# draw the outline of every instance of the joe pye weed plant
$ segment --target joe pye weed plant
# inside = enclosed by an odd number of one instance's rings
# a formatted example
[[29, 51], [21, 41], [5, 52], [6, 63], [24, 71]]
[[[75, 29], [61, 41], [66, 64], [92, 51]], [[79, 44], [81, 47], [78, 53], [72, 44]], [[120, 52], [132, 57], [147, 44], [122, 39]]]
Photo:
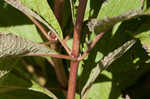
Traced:
[[[11, 98], [16, 99], [34, 99], [32, 98], [41, 99], [80, 99], [122, 99], [127, 98], [141, 99], [150, 97], [146, 90], [150, 89], [143, 87], [148, 80], [138, 80], [145, 74], [149, 72], [150, 68], [150, 15], [150, 0], [1, 0], [0, 3], [0, 99], [7, 99]], [[138, 84], [142, 87], [137, 88]], [[140, 90], [144, 91], [139, 94]]]

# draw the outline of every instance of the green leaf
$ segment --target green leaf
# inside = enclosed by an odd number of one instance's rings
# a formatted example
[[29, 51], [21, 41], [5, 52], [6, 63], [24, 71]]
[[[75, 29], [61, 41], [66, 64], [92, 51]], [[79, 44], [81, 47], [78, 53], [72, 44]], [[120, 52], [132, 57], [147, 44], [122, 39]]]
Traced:
[[10, 72], [14, 66], [15, 67], [18, 63], [18, 59], [14, 59], [12, 62], [12, 59], [4, 58], [6, 59], [0, 59], [0, 78], [1, 78]]
[[135, 36], [135, 38], [141, 39], [140, 40], [143, 47], [148, 53], [149, 57], [150, 55], [150, 30], [149, 25], [150, 21], [148, 21], [144, 23], [138, 28], [137, 33]]
[[88, 20], [92, 18], [96, 18], [98, 15], [100, 9], [105, 0], [88, 0], [86, 7], [85, 16], [84, 17], [84, 21]]
[[75, 19], [74, 6], [74, 2], [71, 0], [69, 0], [70, 5], [71, 9], [71, 13], [73, 24], [75, 24]]
[[45, 22], [48, 22], [56, 32], [57, 32], [60, 39], [63, 39], [63, 35], [61, 29], [57, 20], [55, 16], [48, 3], [47, 0], [21, 0], [23, 4], [24, 4], [31, 9], [37, 13], [43, 18], [47, 21]]
[[143, 3], [143, 11], [148, 14], [150, 13], [150, 1], [148, 0], [144, 0]]
[[31, 40], [35, 42], [43, 42], [43, 41], [35, 25], [21, 13], [14, 8], [10, 6], [2, 0], [0, 2], [0, 23], [1, 27], [0, 28], [0, 32], [9, 33], [13, 33], [20, 36], [25, 38], [29, 40]]
[[72, 38], [68, 40], [67, 41], [66, 43], [70, 49], [72, 49], [73, 39]]
[[[71, 1], [73, 4], [72, 0], [64, 0], [64, 7], [62, 15], [61, 25], [64, 37], [65, 36], [70, 34], [68, 33], [72, 33], [75, 22], [75, 15], [73, 14], [74, 12], [72, 8], [71, 7], [71, 3], [70, 5]], [[73, 8], [73, 5], [72, 6]]]
[[141, 0], [118, 0], [120, 1], [116, 0], [107, 0], [109, 1], [105, 1], [102, 6], [100, 10], [97, 18], [100, 19], [104, 19], [106, 17], [110, 17], [108, 18], [112, 17], [121, 15], [121, 14], [135, 10], [139, 11], [140, 10], [142, 5]]
[[113, 27], [113, 26], [119, 22], [121, 22], [125, 20], [127, 20], [134, 17], [138, 15], [141, 15], [142, 13], [141, 9], [140, 11], [142, 5], [141, 2], [141, 0], [125, 0], [127, 1], [121, 0], [108, 0], [110, 1], [105, 1], [102, 6], [97, 17], [97, 19], [92, 19], [91, 22], [88, 23], [89, 30], [93, 32], [98, 33], [108, 30]]
[[[58, 31], [61, 30], [60, 27], [59, 28], [57, 28], [58, 30], [54, 30], [55, 29], [48, 24], [48, 22], [45, 21], [45, 20], [48, 20], [49, 17], [47, 17], [47, 14], [45, 15], [46, 14], [41, 12], [41, 9], [39, 13], [39, 15], [34, 12], [34, 11], [31, 10], [33, 8], [30, 9], [21, 3], [19, 0], [3, 0], [15, 8], [21, 11], [23, 13], [29, 17], [33, 17], [45, 25], [44, 25], [47, 26], [48, 29], [52, 32], [56, 34], [56, 36], [58, 37], [58, 39], [62, 39], [62, 31], [59, 36], [59, 34], [57, 35], [56, 31]], [[53, 25], [59, 24], [56, 22], [57, 20], [55, 19], [55, 22], [53, 22]], [[41, 16], [44, 15], [43, 17], [45, 17], [45, 20], [43, 19], [39, 16], [40, 14]], [[46, 1], [45, 2], [41, 2], [43, 4], [43, 3], [48, 5], [48, 3]], [[40, 10], [38, 9], [39, 5], [37, 7], [35, 10], [37, 10], [37, 12]], [[49, 13], [48, 16], [49, 16], [49, 14], [51, 15], [54, 16], [52, 13]], [[46, 6], [46, 7], [48, 7], [49, 9], [48, 10], [50, 9], [49, 6]], [[45, 8], [45, 6], [43, 5], [44, 8]], [[55, 26], [58, 27], [59, 25]], [[55, 17], [52, 17], [52, 18], [55, 18]], [[35, 3], [37, 3], [35, 2]], [[47, 11], [47, 10], [46, 10]], [[52, 12], [52, 11], [51, 12]], [[42, 15], [41, 15], [42, 14]]]
[[[1, 32], [6, 33], [12, 33], [20, 36], [25, 38], [29, 40], [31, 40], [35, 42], [43, 42], [43, 41], [38, 32], [36, 29], [35, 25], [31, 25], [33, 24], [29, 25], [25, 25], [21, 26], [23, 25], [18, 26], [14, 26], [8, 27], [10, 26], [6, 27], [1, 27], [0, 30]], [[31, 38], [32, 37], [34, 38]]]
[[2, 34], [1, 32], [0, 37], [0, 58], [8, 57], [9, 56], [17, 56], [27, 54], [47, 54], [54, 53], [56, 52], [52, 50], [45, 46], [41, 44], [36, 43], [28, 40], [26, 40], [23, 38], [16, 35], [10, 34], [11, 33], [7, 34]]
[[[86, 99], [90, 99], [90, 98], [94, 99], [101, 98], [105, 99], [109, 99], [109, 95], [111, 92], [110, 88], [111, 89], [112, 88], [112, 84], [111, 79], [112, 81], [112, 76], [111, 72], [105, 71], [103, 71], [101, 75], [105, 75], [106, 80], [107, 79], [105, 82], [97, 83], [93, 84], [89, 92], [87, 93], [89, 93], [86, 98]], [[99, 91], [94, 91], [94, 90], [98, 90]]]
[[52, 99], [57, 99], [57, 97], [51, 92], [47, 89], [43, 87], [36, 83], [37, 82], [32, 81], [33, 83], [32, 87], [31, 87], [27, 89], [31, 90], [43, 93], [49, 96], [50, 97], [54, 98]]
[[[135, 44], [125, 55], [114, 62], [113, 62], [107, 70], [107, 71], [102, 72], [96, 80], [88, 90], [87, 97], [84, 99], [91, 99], [89, 98], [96, 99], [102, 98], [104, 99], [108, 99], [108, 97], [111, 99], [118, 99], [120, 96], [120, 99], [122, 95], [122, 94], [126, 94], [126, 91], [128, 94], [128, 87], [130, 90], [130, 94], [131, 90], [134, 91], [134, 89], [132, 89], [132, 85], [136, 84], [138, 79], [144, 74], [148, 72], [150, 68], [149, 66], [150, 64], [146, 62], [148, 58], [146, 55], [145, 51], [143, 49], [140, 45], [140, 42], [139, 42]], [[135, 62], [136, 59], [136, 64]], [[138, 88], [137, 85], [136, 87]], [[138, 57], [138, 61], [137, 59]], [[136, 95], [138, 95], [137, 93]], [[141, 93], [141, 90], [140, 91]]]
[[[97, 99], [101, 98], [108, 99], [108, 97], [111, 99], [116, 99], [121, 96], [125, 89], [131, 86], [136, 83], [138, 78], [141, 77], [142, 74], [146, 73], [149, 69], [149, 58], [146, 54], [143, 48], [141, 47], [140, 42], [137, 42], [135, 46], [130, 49], [125, 55], [114, 62], [113, 62], [107, 70], [108, 72], [112, 74], [112, 79], [108, 79], [104, 76], [107, 76], [102, 73], [103, 74], [98, 75], [98, 77], [93, 84], [92, 86], [91, 84], [91, 90], [90, 88], [86, 91], [89, 91], [86, 98], [88, 99], [92, 98], [93, 99]], [[119, 26], [117, 30], [115, 30], [115, 35], [112, 30], [110, 30], [107, 32], [105, 34], [98, 43], [88, 56], [88, 59], [85, 59], [83, 64], [82, 66], [83, 70], [82, 74], [79, 78], [79, 83], [78, 81], [79, 87], [82, 88], [78, 90], [81, 90], [83, 87], [87, 82], [87, 80], [90, 76], [91, 70], [96, 67], [97, 62], [93, 62], [94, 59], [98, 59], [95, 57], [99, 51], [101, 53], [105, 56], [104, 57], [117, 48], [129, 39], [133, 39], [133, 36], [140, 35], [140, 33], [144, 32], [149, 31], [148, 24], [149, 24], [149, 16], [139, 16], [141, 17], [134, 18], [130, 20], [125, 21], [120, 25]], [[139, 29], [142, 25], [143, 28], [139, 30]], [[132, 34], [132, 35], [129, 35], [128, 31]], [[105, 92], [104, 95], [100, 94], [104, 92]], [[147, 24], [147, 25], [143, 25], [143, 27], [142, 24]], [[91, 35], [90, 33], [89, 37], [89, 39]], [[97, 92], [97, 96], [96, 98], [96, 94]], [[98, 94], [99, 91], [99, 96]], [[103, 96], [105, 97], [100, 97]], [[132, 77], [132, 81], [131, 79]], [[106, 91], [107, 89], [107, 93]]]
[[[16, 90], [24, 90], [20, 92], [23, 93], [25, 93], [23, 92], [30, 94], [27, 96], [22, 96], [22, 98], [28, 97], [30, 98], [34, 98], [31, 96], [36, 96], [36, 93], [38, 96], [38, 93], [42, 95], [41, 96], [42, 98], [44, 94], [45, 97], [50, 97], [54, 99], [57, 99], [55, 95], [48, 90], [38, 84], [32, 75], [26, 70], [23, 60], [20, 58], [13, 58], [15, 59], [9, 58], [2, 58], [4, 59], [0, 59], [0, 72], [3, 71], [1, 72], [6, 71], [10, 71], [0, 76], [0, 94], [3, 94], [3, 97], [16, 97], [15, 99], [19, 97], [15, 96], [20, 93]], [[7, 93], [14, 93], [12, 92], [17, 91], [16, 94], [10, 95]], [[33, 91], [35, 94], [32, 95]], [[41, 99], [40, 97], [37, 99]]]
[[112, 52], [110, 52], [107, 56], [103, 57], [105, 58], [101, 60], [94, 69], [93, 68], [87, 82], [83, 88], [82, 93], [81, 93], [84, 98], [84, 94], [86, 94], [86, 92], [90, 87], [92, 84], [93, 83], [94, 83], [98, 76], [102, 71], [103, 70], [107, 68], [108, 68], [109, 65], [113, 63], [111, 62], [113, 62], [117, 59], [121, 57], [128, 49], [134, 45], [136, 41], [134, 40], [130, 40], [132, 41], [129, 41], [124, 44], [120, 47], [116, 49]]
[[[17, 65], [18, 66], [16, 69], [16, 67], [10, 72], [6, 75], [0, 78], [0, 90], [1, 88], [0, 94], [3, 94], [3, 97], [17, 97], [14, 99], [18, 98], [20, 98], [16, 95], [20, 93], [16, 90], [24, 90], [20, 92], [24, 93], [25, 92], [29, 94], [28, 96], [20, 96], [23, 98], [27, 97], [32, 98], [33, 95], [36, 96], [37, 93], [38, 96], [38, 93], [42, 95], [37, 98], [38, 99], [42, 99], [39, 97], [43, 97], [44, 93], [46, 98], [47, 96], [47, 98], [50, 97], [54, 99], [57, 99], [56, 96], [49, 91], [43, 87], [39, 85], [39, 84], [34, 81], [31, 75], [29, 75], [27, 71], [23, 70], [23, 68], [19, 68], [24, 65], [20, 63], [23, 63], [22, 62], [20, 59]], [[16, 94], [9, 95], [8, 93], [14, 93], [12, 92], [17, 91]], [[32, 96], [33, 91], [35, 94], [33, 94]], [[17, 69], [18, 67], [18, 71]], [[19, 65], [20, 64], [20, 67]], [[7, 66], [8, 68], [8, 65]], [[20, 74], [21, 73], [23, 74]]]
[[129, 20], [125, 22], [124, 23], [124, 27], [126, 31], [126, 33], [128, 33], [132, 36], [140, 40], [143, 47], [148, 53], [149, 56], [150, 49], [149, 51], [150, 47], [150, 35], [149, 37], [150, 33], [150, 28], [149, 26], [150, 22], [149, 20], [150, 16], [146, 15], [142, 15], [144, 16], [140, 16], [131, 20]]
[[[16, 35], [20, 36], [28, 40], [29, 40], [40, 43], [44, 41], [43, 40], [40, 33], [39, 32], [34, 24], [25, 16], [24, 15], [24, 14], [20, 12], [16, 9], [12, 7], [2, 0], [0, 2], [0, 23], [1, 27], [0, 28], [0, 32], [7, 33], [12, 33]], [[45, 64], [45, 60], [43, 58], [39, 57], [29, 57], [25, 58], [31, 60], [33, 64], [31, 65], [35, 65], [35, 61], [36, 62], [36, 66], [40, 66], [41, 70], [42, 68], [42, 74], [43, 72], [44, 76], [46, 76], [45, 67], [46, 69]], [[14, 64], [17, 62], [15, 61], [9, 63]], [[8, 62], [6, 61], [2, 63], [6, 64]], [[3, 72], [7, 73], [7, 71], [0, 71]], [[9, 67], [11, 66], [7, 67], [7, 68], [11, 68]], [[50, 58], [49, 59], [50, 61]]]
[[[17, 90], [11, 90], [7, 92], [4, 93], [0, 93], [1, 99], [33, 99], [33, 97], [37, 99], [53, 99], [51, 96], [51, 98], [47, 96], [46, 95], [39, 92], [28, 90], [19, 89]], [[1, 90], [3, 90], [2, 88]]]
[[138, 15], [142, 15], [142, 14], [141, 10], [140, 12], [136, 11], [133, 11], [129, 12], [122, 14], [119, 16], [117, 16], [109, 18], [104, 18], [103, 20], [93, 19], [88, 23], [88, 27], [91, 32], [95, 32], [96, 34], [110, 29], [111, 28], [116, 24], [119, 22], [121, 22], [132, 18]]

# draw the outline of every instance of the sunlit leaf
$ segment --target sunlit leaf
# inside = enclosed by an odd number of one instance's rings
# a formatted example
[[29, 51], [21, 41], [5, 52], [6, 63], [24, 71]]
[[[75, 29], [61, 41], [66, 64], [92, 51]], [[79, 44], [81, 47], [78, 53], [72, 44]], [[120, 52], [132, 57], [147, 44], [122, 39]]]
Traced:
[[45, 19], [48, 24], [50, 24], [50, 25], [57, 33], [59, 38], [62, 39], [63, 39], [63, 35], [61, 29], [57, 20], [54, 14], [47, 1], [48, 0], [27, 0], [29, 1], [25, 0], [21, 0], [23, 4], [24, 4], [31, 9], [37, 13], [43, 18]]
[[12, 7], [2, 0], [0, 2], [0, 23], [1, 27], [0, 28], [0, 32], [9, 33], [13, 33], [20, 36], [25, 38], [29, 40], [31, 40], [35, 42], [43, 42], [43, 41], [40, 34], [37, 29], [35, 25], [25, 16], [14, 8]]
[[118, 0], [120, 1], [116, 0], [108, 0], [106, 1], [105, 1], [101, 8], [97, 18], [100, 19], [104, 19], [106, 17], [112, 18], [111, 17], [122, 15], [121, 14], [135, 10], [138, 10], [136, 11], [140, 10], [142, 5], [141, 0]]
[[[30, 9], [21, 3], [19, 0], [12, 0], [14, 1], [10, 0], [5, 0], [5, 1], [22, 12], [28, 16], [28, 15], [33, 17], [35, 18], [48, 27], [50, 30], [51, 31], [55, 33], [56, 33], [55, 31], [58, 31], [56, 32], [60, 34], [56, 35], [58, 34], [55, 35], [60, 39], [61, 39], [63, 38], [62, 33], [62, 32], [56, 19], [53, 13], [48, 5], [47, 1], [37, 2], [36, 1], [33, 3], [37, 3], [36, 6], [36, 7], [32, 5], [32, 8]], [[41, 8], [45, 8], [47, 10], [40, 9], [38, 8], [41, 7], [41, 3], [43, 7]], [[50, 19], [53, 18], [51, 19], [55, 21], [53, 23], [49, 23], [51, 20], [48, 19]], [[43, 16], [45, 19], [44, 21], [39, 15]], [[32, 4], [32, 0], [30, 3], [28, 1], [27, 3]], [[34, 12], [31, 10], [32, 9], [35, 10], [35, 12]], [[47, 11], [51, 11], [49, 12], [51, 13], [47, 14], [48, 13]], [[57, 27], [55, 30], [52, 28], [54, 28]], [[34, 13], [37, 12], [39, 14]], [[38, 4], [40, 4], [40, 6], [39, 6]], [[46, 12], [44, 12], [42, 11], [46, 11]], [[47, 22], [45, 21], [48, 21], [48, 24]], [[50, 26], [51, 24], [52, 26], [52, 27]], [[54, 25], [56, 27], [53, 27]]]

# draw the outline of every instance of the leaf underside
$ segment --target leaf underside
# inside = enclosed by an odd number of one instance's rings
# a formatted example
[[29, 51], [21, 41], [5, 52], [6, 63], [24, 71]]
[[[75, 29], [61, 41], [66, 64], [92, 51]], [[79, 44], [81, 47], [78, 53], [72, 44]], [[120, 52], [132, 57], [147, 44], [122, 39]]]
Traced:
[[140, 11], [130, 11], [132, 12], [128, 12], [120, 15], [121, 16], [115, 16], [110, 18], [108, 17], [107, 19], [107, 17], [102, 20], [96, 19], [90, 19], [92, 20], [88, 23], [88, 27], [91, 32], [98, 33], [105, 31], [111, 28], [116, 24], [119, 22], [124, 21], [130, 19], [139, 15], [142, 15], [142, 12]]
[[56, 53], [52, 50], [51, 50], [47, 47], [41, 44], [36, 43], [28, 40], [26, 40], [23, 38], [13, 34], [9, 33], [10, 34], [5, 34], [1, 33], [0, 36], [0, 58], [2, 58], [10, 56], [17, 56], [26, 54], [30, 53], [39, 54], [45, 54]]

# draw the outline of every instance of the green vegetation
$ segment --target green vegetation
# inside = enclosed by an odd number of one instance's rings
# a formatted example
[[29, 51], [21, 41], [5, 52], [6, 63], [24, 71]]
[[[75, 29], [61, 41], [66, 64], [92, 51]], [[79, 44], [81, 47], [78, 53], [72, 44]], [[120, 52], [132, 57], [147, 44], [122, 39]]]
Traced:
[[128, 99], [127, 96], [131, 99], [150, 99], [149, 91], [150, 92], [149, 82], [150, 76], [150, 0], [0, 0], [0, 99], [34, 99], [32, 98], [41, 99]]

